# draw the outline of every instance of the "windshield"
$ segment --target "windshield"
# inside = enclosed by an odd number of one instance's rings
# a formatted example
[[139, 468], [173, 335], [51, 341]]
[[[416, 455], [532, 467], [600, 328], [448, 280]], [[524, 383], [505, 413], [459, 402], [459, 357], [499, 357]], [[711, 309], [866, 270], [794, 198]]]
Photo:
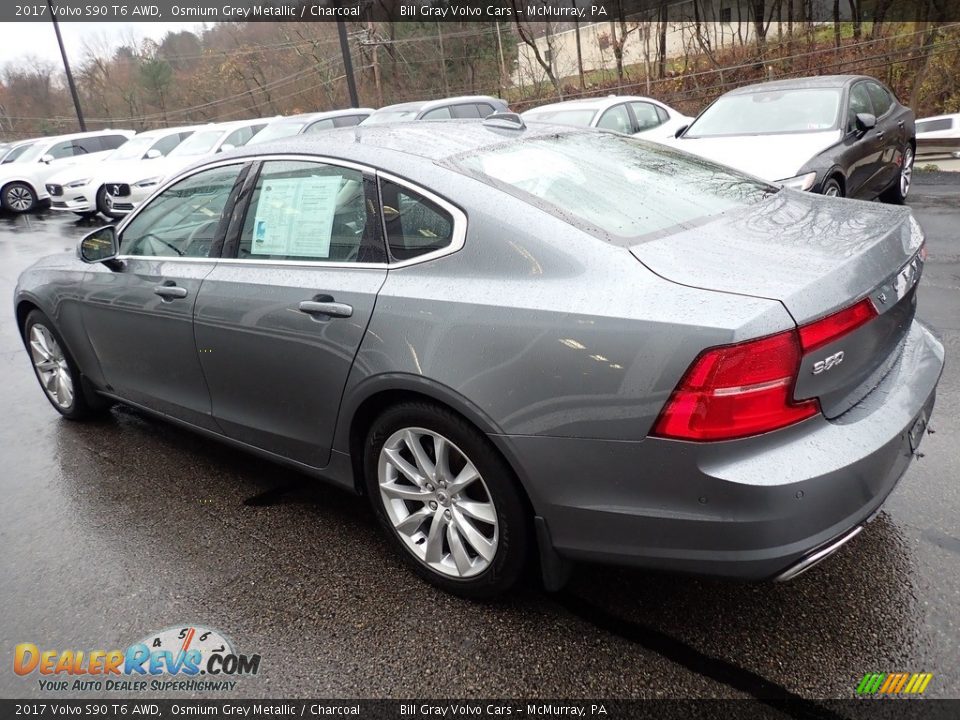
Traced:
[[223, 136], [226, 131], [222, 129], [214, 130], [197, 131], [170, 152], [167, 157], [179, 157], [203, 155], [212, 151], [219, 139]]
[[32, 144], [25, 144], [23, 145], [15, 146], [11, 148], [7, 147], [1, 156], [0, 154], [0, 159], [4, 163], [10, 163], [15, 161], [23, 155], [26, 151], [32, 147]]
[[582, 127], [589, 127], [596, 113], [595, 109], [556, 109], [554, 110], [532, 110], [524, 113], [524, 117], [530, 120]]
[[692, 124], [684, 136], [693, 138], [732, 135], [772, 134], [829, 130], [837, 127], [842, 92], [840, 88], [810, 88], [779, 91], [758, 91], [747, 94], [727, 95], [722, 97], [704, 111]]
[[158, 138], [154, 136], [136, 136], [129, 140], [118, 148], [105, 159], [109, 161], [139, 159], [144, 155], [157, 140]]
[[39, 158], [49, 146], [45, 143], [39, 142], [31, 146], [17, 158], [14, 162], [31, 162]]
[[395, 122], [403, 122], [414, 121], [419, 111], [418, 109], [407, 109], [405, 110], [387, 110], [375, 112], [364, 120], [361, 124], [368, 125]]
[[758, 202], [778, 189], [730, 169], [667, 147], [623, 136], [577, 132], [514, 142], [454, 159], [454, 166], [586, 230], [608, 240], [627, 239], [635, 242], [639, 237], [681, 226], [695, 225], [720, 214]]
[[306, 124], [306, 120], [305, 121], [291, 122], [273, 123], [268, 125], [253, 137], [248, 144], [254, 144], [282, 138], [297, 135]]

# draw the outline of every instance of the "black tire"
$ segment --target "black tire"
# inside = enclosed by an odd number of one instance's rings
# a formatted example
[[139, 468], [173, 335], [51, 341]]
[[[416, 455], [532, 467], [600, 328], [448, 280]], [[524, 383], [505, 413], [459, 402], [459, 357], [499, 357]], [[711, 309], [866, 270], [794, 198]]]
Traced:
[[[904, 205], [912, 182], [912, 173], [915, 160], [915, 155], [912, 146], [908, 145], [903, 151], [903, 156], [901, 170], [893, 184], [879, 196], [882, 201], [891, 204], [900, 205]], [[903, 181], [906, 174], [906, 182]]]
[[33, 188], [28, 184], [23, 182], [15, 181], [4, 186], [0, 192], [0, 205], [4, 210], [14, 213], [26, 213], [36, 208], [37, 204], [37, 197]]
[[106, 217], [113, 219], [117, 219], [123, 216], [113, 212], [107, 204], [107, 195], [105, 186], [101, 186], [97, 191], [96, 196], [96, 203], [97, 211]]
[[[82, 420], [102, 413], [113, 404], [105, 398], [91, 401], [86, 395], [81, 374], [76, 363], [54, 325], [44, 313], [35, 309], [28, 314], [24, 323], [23, 334], [27, 344], [28, 354], [36, 376], [47, 399], [57, 412], [70, 420]], [[62, 352], [73, 389], [73, 400], [68, 406], [64, 407], [56, 403], [44, 386], [39, 370], [33, 361], [34, 356], [30, 346], [31, 332], [35, 326], [42, 326], [54, 339]]]
[[844, 197], [844, 193], [843, 188], [839, 182], [835, 177], [829, 177], [824, 183], [821, 189], [821, 194], [827, 196]]
[[[364, 480], [371, 506], [392, 544], [416, 573], [432, 584], [450, 593], [475, 600], [488, 599], [504, 593], [516, 583], [527, 564], [531, 546], [531, 534], [529, 513], [520, 492], [515, 474], [485, 436], [463, 418], [446, 408], [426, 402], [405, 402], [387, 409], [374, 421], [367, 435], [363, 453]], [[471, 462], [479, 473], [496, 511], [499, 537], [495, 552], [486, 569], [476, 575], [465, 578], [452, 577], [430, 567], [407, 547], [390, 520], [381, 498], [378, 470], [380, 454], [385, 443], [396, 431], [409, 427], [425, 429], [440, 434], [453, 443]]]

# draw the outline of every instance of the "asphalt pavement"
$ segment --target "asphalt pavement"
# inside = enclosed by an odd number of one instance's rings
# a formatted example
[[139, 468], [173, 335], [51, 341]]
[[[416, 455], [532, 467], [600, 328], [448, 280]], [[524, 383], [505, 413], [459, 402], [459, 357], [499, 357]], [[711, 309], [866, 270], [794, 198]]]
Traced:
[[[960, 174], [918, 174], [910, 202], [928, 237], [929, 257], [920, 293], [919, 316], [942, 337], [949, 351], [923, 458], [913, 464], [875, 521], [835, 556], [790, 584], [741, 584], [602, 567], [579, 567], [566, 590], [551, 596], [530, 582], [507, 600], [480, 605], [445, 595], [413, 577], [382, 538], [363, 500], [130, 410], [116, 407], [107, 418], [86, 424], [63, 420], [49, 406], [35, 380], [9, 305], [0, 319], [0, 548], [0, 697], [47, 697], [34, 676], [19, 677], [12, 672], [14, 645], [30, 641], [45, 649], [120, 649], [161, 628], [197, 624], [222, 630], [242, 653], [262, 655], [260, 672], [219, 697], [540, 697], [757, 697], [849, 698], [866, 672], [931, 672], [927, 696], [960, 698], [960, 362]], [[47, 211], [27, 216], [0, 215], [0, 296], [10, 299], [18, 273], [40, 255], [73, 251], [77, 239], [98, 224]]]

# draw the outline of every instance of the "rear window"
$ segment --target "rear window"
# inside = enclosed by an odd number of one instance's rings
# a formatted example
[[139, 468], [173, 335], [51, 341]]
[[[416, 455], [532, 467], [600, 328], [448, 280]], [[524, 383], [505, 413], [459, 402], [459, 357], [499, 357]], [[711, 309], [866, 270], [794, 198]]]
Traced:
[[605, 239], [635, 241], [639, 238], [682, 226], [693, 226], [724, 213], [756, 203], [779, 189], [730, 169], [663, 146], [628, 137], [607, 134], [571, 133], [509, 143], [454, 158], [451, 163], [457, 169], [499, 188]]

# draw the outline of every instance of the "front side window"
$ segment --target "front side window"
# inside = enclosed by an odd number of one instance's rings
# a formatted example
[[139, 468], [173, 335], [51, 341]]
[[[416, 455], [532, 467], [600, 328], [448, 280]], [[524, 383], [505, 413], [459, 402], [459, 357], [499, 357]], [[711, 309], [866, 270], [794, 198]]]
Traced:
[[172, 185], [148, 202], [123, 230], [120, 240], [120, 254], [125, 255], [156, 257], [208, 257], [233, 188], [243, 164], [235, 164], [201, 171]]
[[505, 144], [448, 160], [454, 167], [606, 240], [631, 244], [653, 234], [706, 221], [721, 214], [759, 202], [777, 189], [725, 167], [670, 148], [627, 137], [602, 133], [573, 132]]
[[127, 142], [129, 138], [123, 135], [106, 135], [100, 137], [99, 140], [104, 150], [113, 150], [118, 148]]
[[181, 137], [179, 133], [175, 133], [166, 136], [157, 141], [150, 149], [157, 150], [162, 156], [166, 156], [170, 152], [181, 142]]
[[319, 120], [309, 125], [303, 132], [305, 134], [312, 134], [331, 129], [336, 126], [334, 119], [325, 119]]
[[605, 111], [598, 122], [597, 127], [612, 130], [623, 133], [628, 134], [632, 132], [632, 125], [628, 111], [625, 104], [619, 104]]
[[370, 221], [363, 176], [360, 171], [317, 162], [297, 161], [271, 161], [264, 163], [248, 208], [240, 238], [238, 257], [244, 259], [326, 262], [366, 262], [382, 260], [382, 249], [378, 257], [372, 257], [372, 242], [374, 223]]
[[876, 115], [880, 117], [886, 114], [892, 104], [891, 98], [888, 92], [881, 86], [877, 83], [873, 82], [868, 82], [867, 87]]
[[217, 152], [225, 151], [225, 146], [229, 145], [235, 148], [243, 146], [261, 130], [266, 125], [247, 126], [239, 128], [228, 135]]
[[449, 212], [433, 201], [403, 186], [388, 180], [381, 180], [380, 187], [384, 224], [391, 258], [402, 261], [448, 247], [453, 240], [454, 220]]
[[854, 85], [850, 91], [848, 122], [848, 129], [852, 130], [856, 128], [856, 116], [861, 113], [870, 114], [875, 114], [871, 99], [868, 92], [866, 84], [861, 82]]

